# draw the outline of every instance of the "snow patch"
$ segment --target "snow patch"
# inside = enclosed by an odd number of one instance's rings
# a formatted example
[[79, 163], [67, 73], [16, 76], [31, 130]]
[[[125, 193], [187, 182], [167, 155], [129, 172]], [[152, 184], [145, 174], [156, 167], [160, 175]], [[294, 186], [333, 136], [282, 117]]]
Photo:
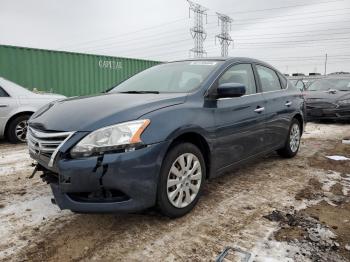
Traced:
[[350, 158], [349, 158], [342, 156], [338, 155], [334, 155], [332, 156], [326, 156], [327, 158], [332, 160], [339, 161], [345, 161], [350, 160]]

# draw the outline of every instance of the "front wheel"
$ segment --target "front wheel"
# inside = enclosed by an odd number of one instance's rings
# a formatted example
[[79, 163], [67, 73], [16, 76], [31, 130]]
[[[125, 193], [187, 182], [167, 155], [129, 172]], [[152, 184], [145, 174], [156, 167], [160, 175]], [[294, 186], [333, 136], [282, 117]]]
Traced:
[[20, 115], [12, 120], [9, 124], [6, 135], [8, 140], [12, 143], [24, 143], [26, 142], [27, 132], [28, 120], [30, 117], [30, 115]]
[[198, 201], [200, 196], [206, 175], [206, 170], [203, 156], [200, 150], [194, 145], [190, 143], [181, 143], [170, 149], [163, 162], [158, 186], [157, 199], [157, 203], [160, 210], [164, 215], [174, 218], [182, 216], [191, 211]]
[[299, 150], [301, 137], [301, 126], [300, 122], [296, 119], [293, 119], [290, 126], [288, 138], [284, 147], [278, 150], [277, 151], [278, 154], [283, 157], [287, 158], [291, 158], [295, 156]]

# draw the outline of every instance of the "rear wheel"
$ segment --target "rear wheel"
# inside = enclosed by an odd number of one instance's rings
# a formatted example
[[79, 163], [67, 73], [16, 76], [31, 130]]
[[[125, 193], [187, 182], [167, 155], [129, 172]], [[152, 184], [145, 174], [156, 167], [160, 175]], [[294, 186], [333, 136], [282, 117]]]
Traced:
[[284, 147], [278, 150], [277, 153], [281, 156], [286, 158], [290, 158], [294, 157], [297, 153], [299, 149], [301, 137], [301, 126], [300, 122], [296, 119], [293, 119], [290, 127], [289, 132], [288, 138]]
[[28, 120], [30, 117], [30, 115], [21, 115], [10, 121], [9, 126], [8, 126], [6, 135], [8, 140], [12, 143], [24, 143], [26, 142], [27, 132]]
[[190, 143], [183, 143], [175, 146], [171, 149], [164, 159], [160, 175], [157, 196], [157, 204], [163, 214], [173, 218], [182, 216], [191, 211], [198, 201], [200, 196], [206, 175], [205, 165], [203, 156], [200, 150], [194, 145]]

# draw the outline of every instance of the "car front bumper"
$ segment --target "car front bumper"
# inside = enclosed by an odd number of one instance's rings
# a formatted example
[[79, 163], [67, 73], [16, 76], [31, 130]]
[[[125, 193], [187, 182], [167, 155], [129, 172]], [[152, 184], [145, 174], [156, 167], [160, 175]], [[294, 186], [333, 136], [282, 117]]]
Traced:
[[108, 154], [98, 157], [92, 157], [81, 159], [57, 159], [56, 164], [54, 169], [50, 170], [39, 162], [40, 166], [44, 172], [43, 179], [50, 183], [57, 205], [62, 209], [69, 209], [75, 212], [94, 213], [133, 212], [146, 209], [155, 205], [158, 181], [158, 177], [160, 172], [162, 161], [167, 149], [168, 142], [161, 142], [134, 151], [121, 153]]
[[350, 106], [342, 106], [335, 108], [320, 108], [308, 106], [307, 109], [307, 119], [310, 120], [323, 120], [321, 119], [330, 120], [346, 120], [350, 119]]

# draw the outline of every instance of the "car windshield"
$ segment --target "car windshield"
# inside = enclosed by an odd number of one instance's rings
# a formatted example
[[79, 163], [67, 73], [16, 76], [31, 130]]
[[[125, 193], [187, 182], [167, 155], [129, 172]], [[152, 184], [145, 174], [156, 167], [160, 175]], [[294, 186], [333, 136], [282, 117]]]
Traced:
[[0, 87], [1, 85], [3, 89], [12, 96], [16, 96], [23, 95], [21, 96], [28, 95], [33, 95], [33, 92], [15, 83], [3, 78], [0, 78]]
[[198, 88], [201, 84], [218, 65], [224, 63], [221, 61], [185, 61], [181, 62], [177, 62], [161, 64], [150, 68], [137, 74], [118, 85], [109, 91], [109, 93], [180, 93], [184, 93], [192, 91]]
[[325, 79], [317, 80], [310, 84], [308, 91], [327, 91], [331, 89], [337, 90], [340, 91], [350, 91], [350, 78], [348, 79]]

